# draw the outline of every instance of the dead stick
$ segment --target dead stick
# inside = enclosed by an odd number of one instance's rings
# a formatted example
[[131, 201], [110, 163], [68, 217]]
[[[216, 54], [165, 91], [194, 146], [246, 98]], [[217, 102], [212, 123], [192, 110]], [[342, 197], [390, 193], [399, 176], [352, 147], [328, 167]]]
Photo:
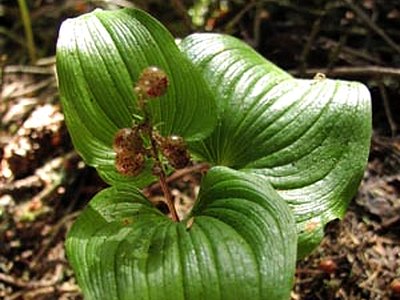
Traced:
[[179, 222], [179, 217], [175, 208], [172, 195], [170, 191], [166, 182], [165, 174], [166, 173], [162, 172], [161, 173], [159, 176], [160, 179], [159, 180], [160, 185], [163, 192], [169, 209], [172, 217], [172, 220], [176, 222]]
[[[308, 69], [305, 71], [305, 75], [313, 76], [317, 73], [323, 73], [330, 76], [357, 76], [364, 77], [383, 76], [387, 76], [400, 77], [400, 68], [393, 68], [377, 66], [365, 66], [361, 67], [338, 67], [331, 69], [324, 68], [312, 69]], [[294, 75], [299, 75], [299, 70], [291, 70], [288, 72]]]
[[40, 261], [42, 260], [43, 256], [47, 253], [50, 248], [63, 227], [71, 220], [75, 219], [81, 212], [82, 211], [77, 211], [75, 212], [65, 216], [61, 219], [54, 225], [53, 224], [52, 230], [48, 239], [44, 241], [42, 246], [39, 252], [30, 264], [30, 269], [35, 269]]
[[39, 188], [43, 187], [44, 183], [41, 178], [37, 175], [35, 174], [22, 179], [17, 180], [13, 182], [2, 184], [0, 184], [0, 196], [6, 194], [8, 194], [16, 192], [22, 190], [26, 190], [35, 188]]
[[22, 280], [6, 274], [2, 273], [0, 273], [0, 281], [2, 281], [10, 285], [20, 288], [27, 289], [31, 289], [47, 287], [55, 285], [60, 279], [62, 275], [63, 270], [63, 266], [61, 264], [57, 264], [55, 269], [53, 278], [49, 280], [32, 281], [32, 280], [28, 281]]
[[356, 5], [354, 4], [352, 0], [343, 0], [354, 12], [367, 26], [377, 34], [392, 48], [398, 53], [400, 54], [400, 46], [395, 43], [372, 19], [360, 8]]
[[309, 55], [312, 45], [314, 42], [317, 36], [320, 31], [320, 27], [323, 16], [322, 14], [321, 16], [314, 21], [310, 34], [300, 56], [299, 63], [299, 71], [300, 75], [304, 75], [307, 65], [307, 59]]
[[387, 93], [386, 88], [382, 80], [380, 80], [378, 84], [379, 84], [379, 89], [382, 97], [384, 109], [391, 131], [391, 133], [392, 137], [396, 136], [397, 130], [398, 129], [395, 121], [392, 114], [390, 107], [390, 105]]
[[15, 73], [38, 74], [41, 75], [51, 75], [55, 74], [55, 71], [53, 67], [30, 66], [22, 65], [9, 65], [4, 68], [4, 73], [8, 74]]

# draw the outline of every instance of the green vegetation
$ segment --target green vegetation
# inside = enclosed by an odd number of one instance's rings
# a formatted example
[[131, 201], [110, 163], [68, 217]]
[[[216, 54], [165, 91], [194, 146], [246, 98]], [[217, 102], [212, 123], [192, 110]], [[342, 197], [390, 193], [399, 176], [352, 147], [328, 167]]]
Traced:
[[[125, 9], [113, 12], [96, 11], [65, 22], [61, 27], [57, 50], [57, 68], [61, 97], [68, 127], [75, 147], [89, 165], [94, 166], [111, 187], [96, 195], [74, 225], [67, 239], [67, 254], [86, 299], [289, 299], [294, 276], [296, 259], [308, 254], [322, 240], [324, 224], [334, 219], [342, 217], [352, 196], [356, 191], [367, 161], [371, 132], [370, 93], [361, 83], [327, 79], [320, 75], [311, 80], [297, 79], [266, 60], [239, 39], [219, 34], [196, 34], [186, 37], [178, 47], [170, 33], [157, 21], [142, 11]], [[140, 189], [158, 179], [163, 187], [166, 174], [181, 165], [179, 157], [186, 157], [187, 150], [195, 160], [208, 162], [213, 166], [203, 179], [195, 206], [184, 220], [175, 217], [168, 190], [164, 191], [172, 215], [171, 219], [161, 213], [141, 194]], [[152, 78], [143, 78], [144, 71], [153, 66], [163, 73]], [[125, 128], [128, 142], [121, 147], [121, 130]]]

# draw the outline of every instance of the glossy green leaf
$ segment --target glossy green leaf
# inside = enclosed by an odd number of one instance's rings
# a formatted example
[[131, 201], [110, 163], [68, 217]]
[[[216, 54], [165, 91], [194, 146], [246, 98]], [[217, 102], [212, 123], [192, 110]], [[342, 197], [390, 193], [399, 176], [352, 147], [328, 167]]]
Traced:
[[[133, 88], [141, 71], [148, 66], [158, 66], [166, 72], [170, 83], [166, 94], [150, 103], [150, 107], [153, 123], [163, 135], [177, 134], [190, 141], [203, 138], [213, 130], [216, 119], [215, 102], [209, 89], [200, 75], [180, 52], [169, 32], [157, 21], [143, 11], [126, 9], [117, 11], [95, 11], [77, 18], [67, 20], [62, 24], [57, 45], [57, 71], [62, 102], [67, 124], [75, 147], [89, 165], [95, 166], [105, 179], [110, 183], [134, 180], [117, 174], [114, 167], [114, 153], [111, 146], [114, 135], [119, 128], [130, 127], [133, 121], [133, 116], [139, 114]], [[143, 176], [135, 182], [149, 182]]]
[[224, 165], [263, 175], [294, 210], [299, 234], [299, 256], [305, 255], [319, 243], [323, 235], [323, 228], [326, 223], [333, 219], [342, 217], [351, 198], [356, 191], [366, 165], [371, 135], [371, 119], [370, 94], [366, 87], [360, 83], [326, 79], [306, 80], [293, 78], [263, 58], [243, 42], [232, 37], [216, 34], [194, 34], [183, 41], [181, 47], [202, 73], [214, 92], [220, 112], [220, 122], [211, 136], [204, 141], [192, 145], [193, 150], [216, 165]]
[[116, 300], [122, 299], [133, 300], [145, 299], [176, 300], [182, 299], [199, 300], [215, 300], [258, 299], [289, 300], [294, 276], [297, 238], [293, 216], [287, 204], [262, 178], [223, 167], [217, 167], [210, 170], [203, 181], [198, 200], [189, 218], [178, 223], [173, 222], [151, 206], [149, 202], [133, 187], [125, 186], [112, 187], [99, 193], [90, 203], [71, 229], [66, 244], [68, 257], [87, 300], [95, 299]]

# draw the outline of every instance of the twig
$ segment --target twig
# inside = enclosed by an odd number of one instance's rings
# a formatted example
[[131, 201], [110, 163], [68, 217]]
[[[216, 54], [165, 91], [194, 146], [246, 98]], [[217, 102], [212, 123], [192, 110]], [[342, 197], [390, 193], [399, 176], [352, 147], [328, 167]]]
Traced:
[[[382, 63], [378, 58], [374, 57], [363, 51], [359, 49], [355, 49], [348, 46], [343, 45], [341, 48], [342, 53], [350, 55], [368, 61], [369, 63], [380, 64]], [[325, 48], [331, 49], [333, 46], [334, 48], [338, 47], [338, 42], [322, 36], [318, 39], [325, 44]]]
[[227, 33], [231, 33], [232, 30], [241, 19], [244, 15], [246, 13], [254, 7], [257, 3], [257, 1], [253, 1], [249, 3], [234, 16], [227, 24], [224, 28], [223, 32]]
[[3, 89], [4, 83], [4, 77], [6, 65], [7, 57], [8, 56], [4, 54], [0, 56], [0, 101], [1, 101]]
[[260, 44], [260, 40], [261, 32], [260, 34], [261, 24], [262, 18], [261, 17], [262, 9], [261, 2], [257, 2], [256, 7], [256, 11], [253, 26], [253, 44], [256, 49], [258, 49]]
[[19, 288], [28, 289], [32, 289], [52, 286], [53, 285], [57, 283], [60, 279], [62, 275], [63, 269], [63, 265], [61, 264], [57, 264], [54, 272], [54, 276], [50, 279], [48, 280], [30, 281], [26, 281], [21, 279], [15, 278], [12, 276], [2, 273], [0, 273], [0, 281], [2, 281], [8, 284]]
[[395, 43], [372, 19], [360, 8], [356, 5], [354, 4], [352, 0], [343, 0], [354, 12], [367, 26], [377, 34], [392, 48], [398, 53], [400, 54], [400, 46]]
[[311, 49], [311, 47], [320, 31], [320, 27], [323, 16], [323, 13], [321, 16], [317, 18], [314, 22], [308, 39], [300, 55], [299, 60], [299, 73], [302, 77], [305, 72], [307, 65], [307, 59]]
[[296, 274], [323, 274], [323, 271], [315, 269], [305, 269], [297, 268], [296, 270]]
[[0, 273], [0, 281], [19, 288], [26, 288], [29, 286], [29, 282], [27, 282], [25, 281], [3, 273]]
[[346, 30], [344, 34], [341, 35], [339, 41], [331, 51], [329, 57], [329, 61], [327, 67], [327, 69], [332, 69], [337, 61], [338, 57], [347, 41], [348, 35], [348, 31]]
[[26, 95], [31, 94], [40, 90], [56, 82], [56, 80], [54, 77], [50, 77], [50, 78], [43, 80], [37, 83], [31, 85], [24, 89], [20, 91], [16, 91], [16, 92], [8, 96], [8, 98], [16, 98], [21, 97]]
[[6, 194], [8, 194], [23, 190], [26, 189], [24, 190], [35, 188], [41, 188], [44, 184], [42, 180], [39, 176], [35, 174], [9, 183], [1, 184], [0, 185], [0, 196]]
[[[246, 13], [252, 9], [256, 6], [260, 6], [262, 3], [264, 4], [268, 3], [275, 4], [279, 6], [284, 7], [288, 9], [291, 9], [298, 12], [303, 13], [310, 15], [321, 16], [325, 11], [310, 9], [306, 9], [300, 5], [295, 5], [289, 1], [275, 0], [254, 0], [249, 2], [224, 26], [223, 33], [231, 33], [233, 29]], [[256, 42], [257, 42], [257, 38], [254, 38], [255, 42]], [[254, 45], [258, 45], [257, 43]], [[256, 30], [255, 35], [256, 37]]]
[[65, 226], [65, 224], [71, 220], [75, 219], [81, 212], [82, 211], [77, 211], [75, 212], [65, 216], [60, 220], [52, 227], [52, 231], [50, 236], [43, 244], [39, 252], [36, 256], [34, 260], [30, 263], [30, 267], [31, 269], [35, 269], [37, 265], [41, 260], [44, 255], [45, 255], [52, 245], [55, 239], [59, 233], [61, 229]]
[[[210, 167], [209, 164], [205, 163], [199, 163], [201, 164], [196, 164], [192, 166], [179, 170], [176, 171], [166, 178], [166, 183], [170, 183], [179, 179], [185, 176], [186, 175], [196, 172], [203, 172], [207, 171]], [[160, 184], [157, 182], [150, 186], [145, 189], [144, 192], [146, 194], [150, 193], [152, 191], [160, 189]]]
[[397, 132], [398, 129], [395, 121], [394, 120], [390, 107], [389, 99], [387, 93], [386, 88], [382, 80], [380, 80], [378, 84], [379, 85], [379, 89], [382, 97], [384, 109], [391, 131], [391, 133], [392, 137], [396, 136]]
[[[24, 294], [24, 299], [55, 299], [55, 297], [60, 295], [61, 294], [75, 294], [79, 292], [79, 288], [77, 286], [69, 287], [60, 286], [60, 287], [53, 286], [49, 286], [47, 287], [43, 287], [32, 290]], [[73, 297], [71, 298], [67, 298], [70, 299], [75, 299], [78, 297]], [[50, 294], [53, 297], [49, 298]], [[58, 296], [57, 299], [59, 299]]]
[[[0, 26], [0, 35], [3, 36], [2, 38], [6, 37], [19, 46], [24, 47], [25, 45], [25, 40], [12, 31], [10, 30], [8, 30], [4, 27]], [[1, 6], [0, 8], [1, 10]]]
[[55, 73], [53, 68], [49, 67], [28, 66], [26, 66], [28, 65], [9, 65], [4, 68], [4, 73], [8, 74], [13, 73], [24, 73], [35, 74], [52, 75]]
[[26, 40], [31, 64], [35, 63], [37, 58], [32, 29], [31, 21], [28, 8], [25, 0], [18, 0], [19, 7], [23, 24], [25, 32]]
[[134, 8], [135, 6], [136, 5], [131, 2], [127, 0], [114, 0], [113, 3], [118, 6], [125, 8]]
[[166, 202], [169, 208], [172, 218], [173, 221], [175, 222], [179, 222], [179, 217], [176, 210], [173, 200], [173, 197], [168, 187], [168, 185], [166, 182], [166, 177], [164, 172], [162, 171], [159, 176], [159, 182], [164, 195], [166, 199]]
[[54, 66], [56, 63], [56, 58], [53, 54], [53, 56], [45, 57], [41, 57], [43, 58], [38, 59], [35, 65], [38, 66], [43, 66], [41, 67], [48, 66]]
[[[318, 73], [323, 73], [329, 76], [339, 76], [362, 77], [387, 76], [400, 77], [400, 68], [392, 68], [377, 66], [365, 66], [361, 67], [338, 67], [331, 69], [324, 68], [312, 69], [307, 69], [304, 75], [313, 76]], [[288, 72], [294, 75], [299, 75], [299, 70], [291, 70]]]
[[62, 279], [63, 274], [64, 270], [63, 264], [57, 264], [55, 267], [54, 274], [51, 279], [47, 280], [32, 281], [27, 281], [12, 277], [12, 276], [0, 273], [0, 280], [8, 284], [17, 287], [23, 290], [15, 293], [6, 299], [22, 299], [20, 298], [23, 294], [23, 299], [37, 299], [41, 295], [58, 293], [56, 294], [79, 293], [79, 287], [75, 285], [66, 285], [56, 286]]

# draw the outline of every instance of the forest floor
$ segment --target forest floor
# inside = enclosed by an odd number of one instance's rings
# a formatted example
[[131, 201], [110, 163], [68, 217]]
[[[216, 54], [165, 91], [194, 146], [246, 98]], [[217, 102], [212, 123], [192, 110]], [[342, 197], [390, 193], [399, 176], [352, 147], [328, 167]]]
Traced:
[[[330, 1], [332, 6], [320, 7], [319, 1], [312, 1], [307, 5], [300, 6], [298, 1], [248, 1], [228, 1], [229, 9], [223, 8], [211, 1], [204, 25], [194, 29], [184, 8], [190, 6], [191, 1], [172, 1], [170, 7], [162, 1], [136, 1], [141, 6], [161, 19], [175, 35], [180, 36], [194, 30], [218, 31], [233, 34], [247, 41], [273, 62], [299, 76], [310, 77], [320, 70], [332, 77], [360, 80], [370, 87], [373, 100], [373, 135], [369, 160], [360, 188], [343, 220], [335, 220], [326, 226], [326, 236], [319, 247], [309, 256], [298, 263], [292, 300], [331, 299], [400, 299], [400, 137], [398, 129], [400, 125], [400, 107], [397, 102], [400, 95], [400, 6], [394, 1], [372, 0], [356, 1]], [[14, 1], [0, 2], [0, 19], [6, 26], [0, 30], [0, 46], [5, 49], [0, 58], [0, 273], [0, 299], [83, 299], [66, 258], [64, 247], [65, 236], [72, 224], [91, 197], [106, 186], [93, 169], [86, 165], [73, 149], [65, 124], [57, 88], [54, 52], [57, 30], [62, 20], [91, 10], [96, 5], [91, 1], [29, 1], [38, 59], [34, 64], [29, 63], [18, 6]], [[178, 208], [184, 210], [198, 189], [199, 173], [183, 172], [178, 176], [174, 176], [170, 183]], [[155, 188], [147, 190], [156, 200], [160, 192]], [[114, 1], [126, 6], [135, 1]], [[171, 14], [162, 13], [169, 8]]]

